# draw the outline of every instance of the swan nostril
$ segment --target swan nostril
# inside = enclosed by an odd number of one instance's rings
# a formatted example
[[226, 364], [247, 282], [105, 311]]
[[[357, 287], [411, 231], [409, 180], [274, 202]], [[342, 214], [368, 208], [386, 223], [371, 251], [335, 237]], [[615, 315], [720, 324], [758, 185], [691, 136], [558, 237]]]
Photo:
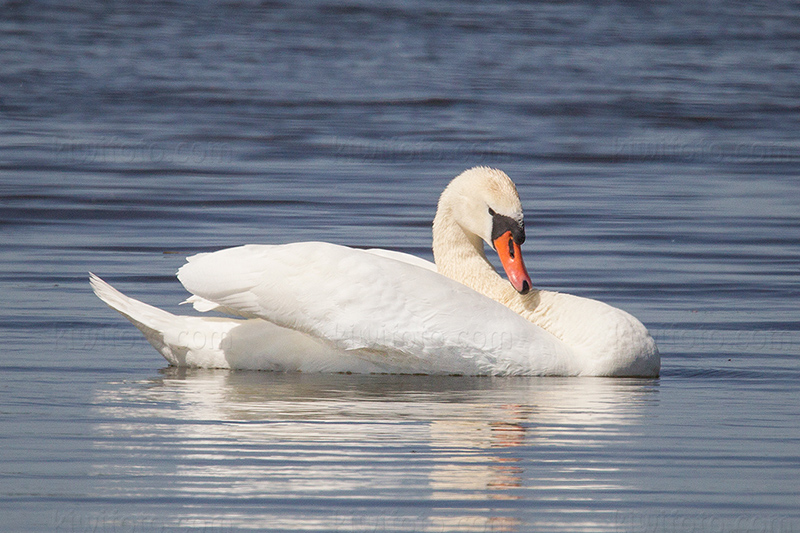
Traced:
[[522, 286], [522, 290], [519, 292], [524, 295], [528, 293], [530, 289], [530, 288], [529, 284], [527, 280], [523, 280]]
[[509, 253], [510, 259], [514, 259], [515, 258], [514, 245], [515, 244], [513, 238], [510, 238], [508, 242], [509, 248]]

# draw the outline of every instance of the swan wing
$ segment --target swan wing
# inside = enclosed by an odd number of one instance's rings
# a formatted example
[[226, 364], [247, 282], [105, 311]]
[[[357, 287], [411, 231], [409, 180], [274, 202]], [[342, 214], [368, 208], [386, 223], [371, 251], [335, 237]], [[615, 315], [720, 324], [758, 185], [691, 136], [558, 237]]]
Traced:
[[[401, 252], [390, 250], [376, 248], [374, 249], [366, 249], [365, 252], [381, 257], [394, 260], [435, 272], [437, 272], [436, 264], [413, 255]], [[237, 315], [241, 314], [237, 310], [225, 307], [196, 295], [192, 295], [180, 304], [192, 304], [195, 310], [202, 312], [214, 311], [228, 314]]]
[[295, 243], [284, 245], [251, 245], [192, 256], [177, 274], [183, 285], [201, 301], [247, 318], [261, 318], [282, 327], [301, 332], [393, 371], [504, 374], [579, 374], [580, 366], [569, 348], [554, 337], [502, 305], [456, 282], [420, 266], [380, 254], [326, 243]]
[[426, 260], [410, 254], [396, 251], [376, 248], [377, 249], [368, 249], [364, 251], [378, 256], [396, 260], [412, 265], [414, 265], [434, 272], [438, 272], [435, 263]]

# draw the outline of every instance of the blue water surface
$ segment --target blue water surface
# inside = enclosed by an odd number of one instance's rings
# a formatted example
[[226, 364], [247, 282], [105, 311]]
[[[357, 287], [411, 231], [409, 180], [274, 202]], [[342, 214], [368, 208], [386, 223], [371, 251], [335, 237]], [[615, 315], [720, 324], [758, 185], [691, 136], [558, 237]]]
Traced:
[[[364, 2], [134, 2], [9, 2], [0, 7], [0, 392], [0, 528], [10, 531], [451, 531], [781, 531], [800, 531], [800, 109], [800, 6], [791, 2], [544, 3]], [[96, 272], [128, 294], [178, 314], [186, 294], [173, 275], [189, 254], [242, 244], [322, 240], [355, 246], [392, 248], [430, 259], [430, 226], [439, 194], [451, 177], [474, 165], [496, 165], [516, 180], [526, 213], [526, 261], [536, 286], [602, 300], [628, 310], [648, 325], [662, 352], [662, 376], [655, 380], [318, 375], [171, 369], [129, 323], [92, 296], [86, 272]]]

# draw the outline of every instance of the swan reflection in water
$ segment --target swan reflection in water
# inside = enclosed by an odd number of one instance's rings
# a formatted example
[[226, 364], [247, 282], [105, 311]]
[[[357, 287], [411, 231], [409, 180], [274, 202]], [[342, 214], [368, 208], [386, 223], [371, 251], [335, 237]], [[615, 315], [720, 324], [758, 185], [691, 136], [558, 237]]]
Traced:
[[[99, 468], [110, 482], [99, 490], [121, 496], [142, 494], [184, 504], [198, 499], [206, 503], [191, 512], [219, 516], [233, 501], [244, 506], [231, 510], [228, 525], [274, 527], [277, 522], [295, 527], [356, 527], [342, 522], [373, 513], [379, 528], [425, 530], [523, 530], [546, 506], [568, 501], [571, 513], [580, 510], [580, 499], [614, 500], [630, 480], [618, 473], [624, 461], [611, 449], [639, 425], [647, 404], [656, 399], [657, 381], [598, 378], [490, 378], [241, 372], [168, 368], [158, 378], [143, 382], [109, 384], [98, 393], [99, 422], [96, 427]], [[533, 515], [532, 501], [540, 508]]]

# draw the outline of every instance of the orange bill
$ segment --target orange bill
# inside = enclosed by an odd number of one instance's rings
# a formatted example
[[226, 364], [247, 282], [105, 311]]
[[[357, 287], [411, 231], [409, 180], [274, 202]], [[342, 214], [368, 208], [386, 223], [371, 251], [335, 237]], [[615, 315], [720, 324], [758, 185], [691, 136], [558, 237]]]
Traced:
[[509, 280], [513, 287], [521, 294], [525, 294], [532, 288], [532, 282], [525, 267], [520, 247], [513, 238], [511, 231], [507, 231], [493, 241], [494, 246], [496, 250]]

